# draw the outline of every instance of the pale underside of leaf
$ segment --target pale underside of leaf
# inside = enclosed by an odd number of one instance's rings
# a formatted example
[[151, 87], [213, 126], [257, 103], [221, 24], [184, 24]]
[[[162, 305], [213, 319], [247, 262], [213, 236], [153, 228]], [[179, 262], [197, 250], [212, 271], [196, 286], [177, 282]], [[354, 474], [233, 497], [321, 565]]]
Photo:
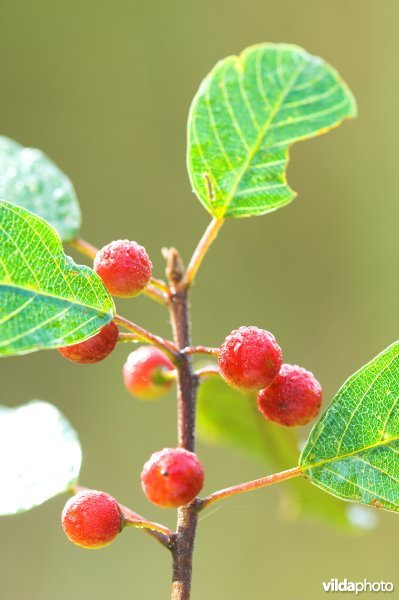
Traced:
[[296, 196], [285, 180], [289, 146], [295, 142], [323, 133], [340, 124], [344, 118], [356, 116], [356, 106], [353, 96], [336, 71], [322, 60], [295, 46], [278, 44], [266, 44], [248, 48], [239, 56], [233, 56], [219, 62], [202, 83], [190, 109], [188, 128], [188, 170], [194, 191], [207, 210], [215, 217], [242, 217], [264, 214], [289, 203]]
[[89, 267], [77, 265], [63, 253], [61, 242], [57, 234], [46, 222], [24, 209], [6, 202], [0, 202], [0, 355], [20, 354], [43, 348], [53, 348], [79, 342], [93, 335], [113, 318], [114, 304], [101, 279]]
[[326, 491], [343, 499], [355, 502], [359, 502], [399, 513], [399, 343], [396, 342], [379, 355], [349, 379], [341, 388], [329, 408], [312, 431], [301, 457], [300, 464], [303, 474], [315, 484]]
[[51, 224], [58, 232], [63, 241], [71, 240], [77, 236], [81, 222], [80, 209], [74, 188], [70, 180], [44, 153], [36, 149], [23, 147], [7, 137], [0, 136], [0, 199], [22, 206], [41, 217]]
[[81, 464], [81, 449], [77, 434], [65, 417], [52, 405], [42, 401], [33, 401], [25, 405], [13, 408], [0, 407], [0, 479], [1, 483], [0, 506], [0, 515], [9, 515], [28, 510], [41, 504], [52, 497], [68, 490], [77, 482]]

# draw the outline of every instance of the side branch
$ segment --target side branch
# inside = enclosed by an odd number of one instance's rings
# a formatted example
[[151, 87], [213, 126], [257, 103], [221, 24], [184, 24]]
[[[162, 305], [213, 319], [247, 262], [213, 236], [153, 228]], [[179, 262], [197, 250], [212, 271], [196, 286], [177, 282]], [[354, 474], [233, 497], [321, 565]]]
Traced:
[[202, 510], [215, 502], [232, 496], [273, 485], [295, 477], [301, 474], [301, 470], [298, 466], [289, 470], [274, 474], [258, 479], [220, 490], [198, 501], [197, 507], [199, 511]]

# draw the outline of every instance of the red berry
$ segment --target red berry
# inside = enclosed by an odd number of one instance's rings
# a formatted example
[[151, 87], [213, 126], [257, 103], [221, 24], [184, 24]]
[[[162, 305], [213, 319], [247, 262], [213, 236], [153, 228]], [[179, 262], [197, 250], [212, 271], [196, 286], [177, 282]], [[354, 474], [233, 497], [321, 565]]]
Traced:
[[112, 542], [123, 527], [123, 517], [118, 503], [113, 497], [106, 493], [94, 490], [85, 490], [79, 492], [68, 501], [65, 506], [62, 513], [62, 526], [65, 533], [71, 542], [81, 547], [94, 549], [105, 546]]
[[252, 326], [248, 327], [244, 326], [232, 331], [221, 346], [219, 358], [219, 365], [221, 376], [232, 386], [244, 389], [261, 389], [270, 385], [279, 373], [282, 363], [282, 352], [273, 335], [267, 331]]
[[152, 264], [145, 249], [134, 241], [122, 240], [112, 242], [101, 249], [97, 254], [94, 260], [94, 269], [101, 278], [109, 291], [112, 295], [120, 297], [131, 297], [140, 293], [147, 285], [151, 277], [152, 271]]
[[322, 391], [321, 386], [312, 373], [298, 366], [285, 364], [281, 368], [280, 374], [268, 388], [261, 390], [258, 396], [258, 406], [260, 411], [267, 419], [286, 426], [300, 426], [305, 425], [314, 419], [317, 415], [320, 409], [322, 400]]
[[141, 480], [143, 491], [149, 500], [162, 507], [177, 507], [185, 505], [193, 501], [203, 487], [204, 479], [204, 471], [201, 463], [195, 454], [183, 448], [166, 448], [153, 454], [144, 466], [141, 475]]
[[110, 323], [102, 327], [98, 333], [92, 337], [80, 343], [64, 347], [58, 348], [58, 351], [61, 355], [70, 360], [78, 363], [85, 364], [96, 363], [106, 358], [114, 349], [118, 339], [119, 331], [114, 322], [110, 322]]
[[141, 399], [155, 399], [165, 394], [173, 384], [172, 380], [164, 376], [174, 371], [174, 365], [164, 353], [156, 347], [150, 346], [143, 346], [136, 350], [130, 353], [123, 368], [123, 375], [124, 383], [128, 391], [134, 396]]

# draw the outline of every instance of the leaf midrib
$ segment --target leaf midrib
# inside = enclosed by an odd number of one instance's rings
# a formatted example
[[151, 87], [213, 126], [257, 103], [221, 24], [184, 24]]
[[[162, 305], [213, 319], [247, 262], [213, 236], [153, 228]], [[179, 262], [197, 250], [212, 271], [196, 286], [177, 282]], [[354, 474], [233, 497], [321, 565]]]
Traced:
[[13, 284], [7, 284], [0, 281], [0, 288], [2, 287], [13, 288], [17, 290], [20, 290], [26, 293], [30, 293], [40, 297], [47, 298], [51, 298], [56, 300], [65, 302], [76, 306], [83, 307], [88, 309], [93, 310], [101, 314], [107, 315], [109, 314], [113, 316], [114, 312], [111, 308], [110, 311], [106, 311], [103, 309], [98, 307], [73, 300], [64, 297], [51, 294], [47, 292], [39, 292], [33, 289], [26, 287], [27, 288]]

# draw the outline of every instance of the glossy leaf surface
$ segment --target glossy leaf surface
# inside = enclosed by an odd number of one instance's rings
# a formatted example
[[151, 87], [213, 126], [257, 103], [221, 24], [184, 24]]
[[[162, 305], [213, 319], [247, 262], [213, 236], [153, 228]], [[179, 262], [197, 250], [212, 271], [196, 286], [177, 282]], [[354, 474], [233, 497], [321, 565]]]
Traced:
[[89, 267], [76, 265], [72, 259], [64, 254], [61, 242], [57, 234], [46, 222], [22, 208], [9, 203], [0, 201], [0, 356], [25, 353], [40, 349], [59, 347], [79, 342], [93, 335], [104, 325], [112, 320], [114, 312], [113, 301], [100, 278]]
[[188, 170], [193, 189], [205, 208], [215, 217], [245, 217], [264, 214], [283, 206], [292, 200], [295, 194], [286, 181], [289, 146], [295, 142], [321, 134], [338, 125], [346, 118], [356, 116], [356, 105], [351, 92], [335, 70], [321, 59], [296, 46], [279, 44], [263, 44], [248, 48], [240, 56], [231, 56], [219, 62], [202, 83], [192, 103], [188, 126]]
[[399, 342], [396, 342], [348, 379], [338, 392], [332, 403], [313, 429], [301, 456], [300, 465], [304, 474], [310, 481], [326, 491], [343, 499], [370, 505], [399, 513]]

